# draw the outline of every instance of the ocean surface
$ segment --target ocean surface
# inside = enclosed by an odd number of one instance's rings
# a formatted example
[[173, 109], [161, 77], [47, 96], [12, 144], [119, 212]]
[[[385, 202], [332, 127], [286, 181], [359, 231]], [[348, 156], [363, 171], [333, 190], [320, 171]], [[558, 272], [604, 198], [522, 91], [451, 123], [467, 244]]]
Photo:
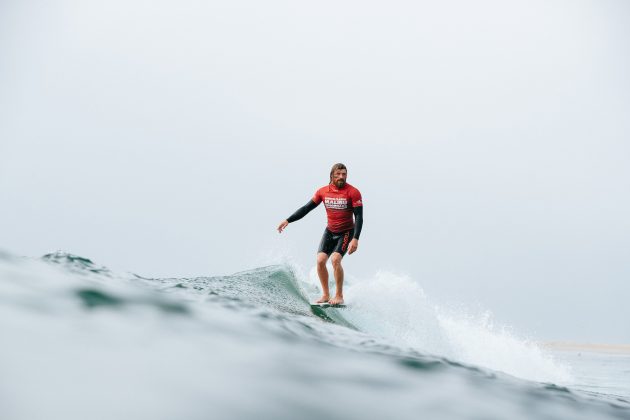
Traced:
[[148, 278], [128, 273], [116, 273], [82, 257], [59, 252], [35, 259], [0, 254], [0, 418], [4, 420], [145, 419], [355, 419], [378, 418], [413, 419], [630, 419], [630, 352], [627, 347], [543, 344], [520, 337], [510, 329], [496, 324], [489, 314], [476, 315], [434, 304], [414, 280], [386, 272], [346, 285], [347, 308], [312, 309], [309, 302], [318, 296], [315, 273], [303, 273], [288, 263], [250, 269], [232, 275], [189, 278]]

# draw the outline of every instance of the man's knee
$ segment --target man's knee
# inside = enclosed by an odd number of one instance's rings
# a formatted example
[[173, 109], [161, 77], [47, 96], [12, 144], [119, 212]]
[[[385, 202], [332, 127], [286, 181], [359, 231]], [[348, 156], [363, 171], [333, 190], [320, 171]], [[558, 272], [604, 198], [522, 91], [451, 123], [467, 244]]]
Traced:
[[341, 266], [342, 256], [341, 254], [337, 253], [333, 253], [331, 257], [331, 260], [333, 267], [337, 267]]
[[328, 255], [324, 253], [318, 253], [317, 258], [317, 265], [326, 267], [325, 266], [328, 259]]

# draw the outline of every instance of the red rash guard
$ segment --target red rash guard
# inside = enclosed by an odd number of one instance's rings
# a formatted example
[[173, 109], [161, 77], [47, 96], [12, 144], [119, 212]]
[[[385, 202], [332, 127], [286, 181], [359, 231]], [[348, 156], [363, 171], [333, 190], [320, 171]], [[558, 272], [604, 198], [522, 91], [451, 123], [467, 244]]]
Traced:
[[336, 233], [348, 230], [354, 227], [353, 214], [353, 208], [362, 206], [362, 199], [359, 190], [347, 183], [340, 189], [332, 184], [327, 185], [317, 190], [312, 199], [313, 202], [317, 205], [323, 201], [326, 209], [328, 221], [327, 228], [332, 232]]

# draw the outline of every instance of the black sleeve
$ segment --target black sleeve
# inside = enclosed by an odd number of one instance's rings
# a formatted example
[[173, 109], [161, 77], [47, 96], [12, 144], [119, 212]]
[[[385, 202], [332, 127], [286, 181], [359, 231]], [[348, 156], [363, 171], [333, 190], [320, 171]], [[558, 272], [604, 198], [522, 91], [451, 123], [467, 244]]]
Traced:
[[318, 206], [318, 204], [317, 204], [311, 200], [307, 203], [307, 204], [300, 208], [293, 214], [288, 218], [286, 220], [290, 223], [301, 219], [302, 218], [312, 210]]
[[353, 237], [358, 240], [362, 229], [363, 221], [363, 208], [364, 207], [360, 206], [359, 207], [355, 207], [354, 206], [353, 211], [355, 218], [355, 224], [354, 235]]

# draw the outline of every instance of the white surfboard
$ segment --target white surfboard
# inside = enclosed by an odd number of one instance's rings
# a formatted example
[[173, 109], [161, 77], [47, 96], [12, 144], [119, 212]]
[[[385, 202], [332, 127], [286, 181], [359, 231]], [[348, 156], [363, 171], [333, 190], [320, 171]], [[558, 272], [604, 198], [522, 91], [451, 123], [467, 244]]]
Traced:
[[312, 303], [311, 305], [312, 307], [329, 308], [329, 307], [334, 308], [345, 308], [346, 306], [345, 304], [333, 305], [327, 302], [323, 302], [325, 303]]

